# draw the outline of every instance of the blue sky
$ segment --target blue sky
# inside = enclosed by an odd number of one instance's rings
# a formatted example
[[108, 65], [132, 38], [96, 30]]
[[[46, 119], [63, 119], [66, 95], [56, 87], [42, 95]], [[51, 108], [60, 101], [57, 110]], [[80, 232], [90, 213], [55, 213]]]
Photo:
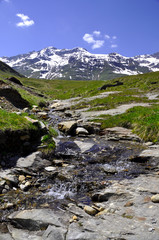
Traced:
[[141, 54], [151, 54], [159, 51], [159, 0], [0, 0], [0, 27], [1, 31], [0, 38], [0, 57], [5, 56], [13, 56], [19, 54], [26, 53], [30, 51], [42, 49], [46, 47], [51, 46], [62, 49], [65, 48], [70, 49], [76, 47], [81, 47], [85, 48], [92, 53], [101, 53], [105, 54], [113, 52], [117, 52], [126, 56], [133, 56]]

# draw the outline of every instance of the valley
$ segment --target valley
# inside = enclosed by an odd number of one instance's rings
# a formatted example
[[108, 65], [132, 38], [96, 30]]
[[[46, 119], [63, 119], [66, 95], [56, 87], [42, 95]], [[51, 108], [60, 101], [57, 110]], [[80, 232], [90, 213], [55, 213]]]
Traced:
[[[158, 182], [159, 166], [158, 162], [159, 156], [159, 106], [159, 72], [154, 72], [131, 76], [123, 76], [117, 79], [102, 81], [90, 81], [56, 80], [26, 78], [15, 73], [0, 71], [0, 140], [1, 144], [0, 163], [0, 240], [19, 240], [23, 239], [42, 240], [79, 240], [83, 239], [110, 240], [128, 240], [145, 239], [150, 240], [159, 238], [159, 231], [158, 224], [159, 218], [158, 209], [159, 199]], [[16, 97], [11, 98], [13, 91]], [[15, 102], [17, 96], [19, 100]]]

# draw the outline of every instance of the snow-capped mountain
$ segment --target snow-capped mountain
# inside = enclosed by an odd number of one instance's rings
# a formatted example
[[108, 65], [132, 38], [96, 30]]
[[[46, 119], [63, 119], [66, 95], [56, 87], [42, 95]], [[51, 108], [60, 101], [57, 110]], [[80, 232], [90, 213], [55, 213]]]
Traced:
[[86, 80], [106, 80], [125, 75], [134, 75], [154, 71], [159, 71], [159, 53], [151, 55], [143, 55], [132, 57], [126, 57], [116, 53], [106, 54], [91, 54], [86, 50], [82, 48], [66, 49], [57, 49], [53, 47], [49, 47], [38, 51], [34, 51], [27, 54], [24, 54], [11, 57], [1, 57], [0, 60], [6, 63], [11, 67], [20, 73], [28, 77], [42, 78], [51, 79], [63, 79]]

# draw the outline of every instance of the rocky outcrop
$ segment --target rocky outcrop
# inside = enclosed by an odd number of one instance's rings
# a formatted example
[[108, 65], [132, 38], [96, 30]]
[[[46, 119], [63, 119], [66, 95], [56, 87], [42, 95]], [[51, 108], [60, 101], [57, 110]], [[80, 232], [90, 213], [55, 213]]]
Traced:
[[23, 85], [20, 81], [20, 80], [15, 77], [11, 77], [7, 79], [12, 82], [22, 86]]
[[29, 106], [29, 104], [26, 100], [22, 98], [18, 91], [13, 88], [5, 83], [1, 80], [0, 83], [0, 97], [4, 97], [7, 101], [11, 102], [15, 107], [22, 109]]

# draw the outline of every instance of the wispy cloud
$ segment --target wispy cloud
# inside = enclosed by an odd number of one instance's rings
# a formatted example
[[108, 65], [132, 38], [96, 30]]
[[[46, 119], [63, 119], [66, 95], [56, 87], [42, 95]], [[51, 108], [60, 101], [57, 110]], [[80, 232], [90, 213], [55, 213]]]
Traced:
[[93, 35], [98, 36], [102, 35], [101, 34], [101, 32], [99, 31], [95, 31], [94, 30]]
[[28, 27], [34, 25], [34, 21], [32, 20], [26, 15], [19, 13], [15, 15], [21, 19], [22, 20], [15, 25], [18, 27]]
[[107, 46], [108, 47], [112, 48], [116, 48], [119, 46], [116, 44], [117, 36], [111, 36], [107, 34], [104, 34], [104, 35], [99, 31], [93, 31], [93, 33], [87, 33], [83, 36], [83, 40], [89, 44], [90, 44], [92, 49], [95, 49], [103, 47], [105, 43]]
[[105, 41], [103, 40], [95, 39], [95, 37], [99, 37], [101, 33], [100, 31], [95, 31], [91, 34], [87, 33], [83, 36], [83, 40], [87, 42], [88, 44], [92, 44], [92, 49], [94, 49], [101, 48], [104, 44]]
[[117, 44], [113, 44], [112, 43], [111, 48], [117, 48], [119, 46]]

